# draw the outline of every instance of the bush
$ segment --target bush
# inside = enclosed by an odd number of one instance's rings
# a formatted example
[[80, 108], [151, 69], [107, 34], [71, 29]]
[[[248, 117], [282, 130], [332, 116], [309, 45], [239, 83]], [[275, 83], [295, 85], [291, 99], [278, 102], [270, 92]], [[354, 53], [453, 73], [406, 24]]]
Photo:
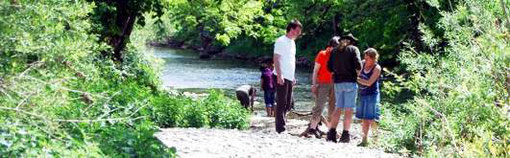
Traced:
[[221, 91], [216, 91], [214, 90], [210, 92], [209, 96], [202, 101], [208, 112], [208, 116], [210, 121], [210, 127], [228, 128], [247, 129], [249, 126], [249, 118], [250, 114], [248, 110], [241, 105], [238, 101], [225, 97]]
[[[507, 109], [510, 104], [508, 84], [506, 80], [510, 66], [510, 48], [507, 28], [493, 24], [502, 14], [500, 1], [487, 1], [467, 0], [460, 3], [453, 12], [444, 12], [439, 25], [445, 30], [444, 37], [437, 37], [425, 28], [421, 28], [427, 37], [447, 39], [449, 43], [445, 51], [417, 53], [411, 48], [406, 49], [399, 58], [408, 72], [407, 78], [398, 84], [384, 84], [393, 86], [400, 85], [405, 91], [415, 94], [410, 100], [401, 104], [388, 103], [383, 105], [383, 117], [382, 127], [392, 133], [384, 137], [383, 145], [390, 151], [403, 151], [430, 157], [449, 157], [453, 156], [468, 157], [508, 157], [510, 149], [510, 120]], [[435, 42], [425, 41], [431, 48], [435, 48]], [[386, 87], [386, 89], [399, 89], [399, 87]], [[395, 93], [390, 92], [388, 96]]]
[[[89, 19], [95, 5], [84, 1], [64, 1], [60, 0], [32, 1], [0, 1], [0, 153], [1, 157], [175, 157], [175, 149], [166, 147], [153, 136], [159, 125], [163, 127], [196, 127], [209, 126], [211, 109], [205, 106], [207, 101], [201, 100], [195, 101], [186, 97], [170, 95], [161, 89], [159, 75], [158, 63], [150, 54], [146, 54], [139, 45], [130, 44], [124, 52], [124, 60], [121, 64], [114, 62], [103, 53], [110, 53], [108, 46], [98, 40], [98, 35], [91, 33], [92, 24]], [[238, 128], [246, 128], [248, 112], [233, 110], [237, 105], [226, 98], [213, 104], [216, 107], [230, 110], [217, 118], [224, 121], [213, 127]], [[215, 93], [210, 96], [223, 97], [222, 93]], [[147, 38], [137, 37], [138, 42]]]
[[161, 127], [206, 127], [227, 128], [246, 129], [249, 124], [249, 119], [250, 113], [236, 101], [226, 97], [224, 95], [221, 91], [212, 90], [207, 97], [196, 100], [192, 100], [189, 98], [181, 96], [170, 96], [167, 94], [162, 94], [151, 99], [152, 105], [152, 119]]
[[146, 98], [156, 92], [158, 87], [156, 73], [143, 65], [150, 62], [135, 53], [140, 50], [131, 49], [127, 56], [129, 60], [122, 64], [114, 63], [108, 59], [104, 59], [100, 52], [108, 52], [107, 47], [97, 40], [97, 34], [90, 34], [91, 26], [88, 16], [94, 6], [84, 1], [72, 1], [51, 0], [47, 1], [0, 1], [0, 9], [0, 91], [0, 156], [5, 157], [139, 157], [174, 157], [175, 151], [166, 147], [153, 136], [157, 128], [147, 114], [148, 103]]

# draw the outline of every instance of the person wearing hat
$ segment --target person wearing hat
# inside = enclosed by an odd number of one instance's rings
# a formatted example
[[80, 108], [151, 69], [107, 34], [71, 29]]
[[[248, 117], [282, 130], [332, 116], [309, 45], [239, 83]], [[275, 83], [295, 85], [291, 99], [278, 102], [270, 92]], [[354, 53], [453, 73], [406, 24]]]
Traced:
[[351, 34], [343, 36], [340, 40], [340, 45], [333, 50], [327, 65], [330, 72], [332, 71], [333, 77], [336, 105], [329, 127], [330, 128], [327, 134], [327, 141], [337, 142], [336, 138], [337, 134], [336, 128], [339, 122], [340, 115], [344, 112], [343, 126], [343, 130], [339, 141], [347, 144], [350, 140], [350, 136], [349, 131], [351, 124], [353, 112], [353, 108], [356, 106], [357, 88], [358, 90], [357, 80], [358, 74], [361, 68], [361, 62], [359, 49], [354, 45], [358, 40]]
[[[323, 112], [325, 103], [328, 102], [328, 116], [327, 120], [331, 120], [331, 118], [335, 105], [335, 100], [333, 86], [332, 74], [328, 71], [327, 64], [332, 50], [339, 45], [340, 36], [335, 36], [330, 39], [328, 44], [325, 49], [320, 51], [317, 55], [315, 59], [315, 63], [313, 72], [312, 76], [312, 85], [311, 89], [313, 94], [315, 97], [315, 105], [312, 109], [312, 116], [310, 120], [309, 127], [300, 135], [308, 138], [310, 134], [315, 135], [316, 138], [320, 138], [320, 132], [318, 128], [317, 129], [318, 125], [321, 120], [321, 116]], [[327, 122], [325, 125], [327, 126]]]

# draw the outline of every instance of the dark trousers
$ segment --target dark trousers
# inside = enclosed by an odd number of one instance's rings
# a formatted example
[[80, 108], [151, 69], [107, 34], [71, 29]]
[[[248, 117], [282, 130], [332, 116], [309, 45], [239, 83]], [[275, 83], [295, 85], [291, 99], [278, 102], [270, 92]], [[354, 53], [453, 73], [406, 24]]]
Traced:
[[285, 131], [285, 120], [286, 114], [289, 110], [291, 107], [292, 101], [292, 97], [293, 85], [292, 81], [285, 79], [284, 85], [276, 84], [276, 99], [277, 103], [275, 111], [275, 123], [276, 131], [279, 133]]

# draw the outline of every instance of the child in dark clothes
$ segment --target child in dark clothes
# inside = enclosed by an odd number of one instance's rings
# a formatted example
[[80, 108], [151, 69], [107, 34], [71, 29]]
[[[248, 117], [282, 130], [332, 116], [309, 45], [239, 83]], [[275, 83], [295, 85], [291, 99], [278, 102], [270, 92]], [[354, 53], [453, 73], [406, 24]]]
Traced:
[[264, 92], [264, 99], [266, 107], [266, 111], [268, 116], [274, 116], [274, 109], [273, 109], [275, 102], [275, 89], [273, 73], [273, 65], [272, 60], [267, 60], [262, 63], [261, 68], [261, 87]]

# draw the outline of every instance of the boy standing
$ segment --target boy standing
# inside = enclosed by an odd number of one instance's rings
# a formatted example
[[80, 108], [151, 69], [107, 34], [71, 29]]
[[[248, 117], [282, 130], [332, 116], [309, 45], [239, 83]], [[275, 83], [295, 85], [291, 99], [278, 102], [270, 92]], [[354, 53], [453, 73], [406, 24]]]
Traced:
[[273, 109], [275, 101], [275, 88], [273, 74], [273, 63], [269, 60], [268, 60], [263, 63], [262, 62], [261, 73], [261, 87], [264, 93], [264, 99], [266, 107], [267, 116], [271, 117], [274, 116], [274, 111]]

